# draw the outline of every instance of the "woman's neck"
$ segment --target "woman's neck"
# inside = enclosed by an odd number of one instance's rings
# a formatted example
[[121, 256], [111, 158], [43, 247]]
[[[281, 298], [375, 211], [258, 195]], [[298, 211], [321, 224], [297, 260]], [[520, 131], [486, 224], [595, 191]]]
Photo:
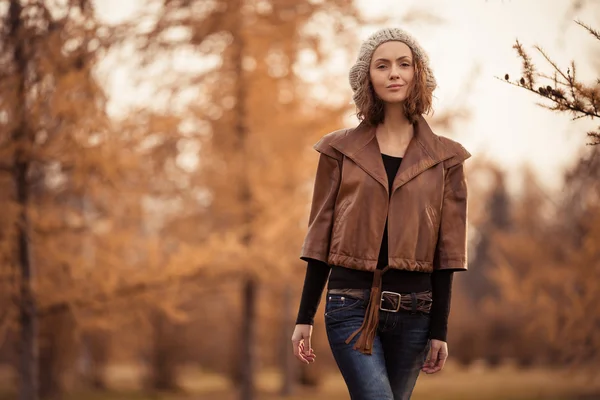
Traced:
[[379, 141], [395, 145], [402, 145], [407, 144], [412, 139], [413, 133], [413, 126], [405, 115], [401, 102], [396, 104], [386, 104], [384, 121], [377, 126], [377, 136]]

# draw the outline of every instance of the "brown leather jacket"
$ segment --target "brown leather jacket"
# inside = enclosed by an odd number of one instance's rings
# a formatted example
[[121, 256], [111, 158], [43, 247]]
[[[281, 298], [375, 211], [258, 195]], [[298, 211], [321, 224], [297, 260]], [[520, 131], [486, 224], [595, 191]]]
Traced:
[[320, 154], [315, 180], [308, 229], [302, 248], [300, 258], [304, 260], [311, 258], [354, 269], [375, 271], [386, 218], [389, 214], [388, 229], [389, 268], [414, 271], [430, 272], [436, 269], [467, 270], [467, 185], [462, 162], [471, 156], [460, 143], [433, 133], [422, 115], [415, 125], [415, 133], [408, 146], [389, 194], [387, 178], [374, 128], [362, 122], [355, 128], [338, 130], [325, 135], [313, 146]]

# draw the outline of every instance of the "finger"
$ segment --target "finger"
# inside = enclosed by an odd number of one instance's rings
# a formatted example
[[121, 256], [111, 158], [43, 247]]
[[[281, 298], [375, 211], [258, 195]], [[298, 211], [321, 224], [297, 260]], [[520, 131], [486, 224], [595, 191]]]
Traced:
[[295, 357], [303, 363], [305, 364], [309, 364], [309, 361], [305, 358], [304, 357], [301, 352]]
[[300, 351], [303, 357], [310, 362], [313, 362], [317, 356], [314, 351], [313, 349], [309, 349], [305, 344], [307, 342], [302, 342], [301, 344]]
[[304, 355], [302, 349], [302, 347], [303, 345], [301, 341], [296, 348], [294, 353], [296, 357], [297, 358], [302, 362], [306, 364], [310, 363]]
[[294, 356], [304, 363], [309, 363], [309, 361], [304, 357], [302, 349], [303, 348], [303, 344], [302, 340], [293, 340], [293, 350]]
[[438, 372], [443, 368], [439, 365], [437, 364], [432, 368], [430, 369], [429, 374], [433, 374]]
[[445, 361], [447, 357], [443, 350], [438, 350], [438, 354], [437, 359], [433, 364], [423, 369], [425, 373], [432, 374], [441, 371], [445, 364]]
[[426, 361], [421, 369], [423, 372], [428, 373], [432, 373], [434, 367], [434, 363], [433, 365], [429, 360], [427, 361]]
[[438, 359], [429, 369], [429, 373], [432, 374], [433, 374], [440, 371], [442, 369], [443, 365], [444, 362], [442, 360]]
[[297, 356], [299, 352], [299, 349], [300, 341], [296, 340], [292, 340], [293, 353]]
[[428, 373], [432, 373], [432, 370], [435, 364], [435, 362], [437, 355], [439, 351], [435, 346], [431, 346], [430, 349], [428, 356], [422, 367], [422, 371]]
[[441, 359], [438, 363], [435, 368], [438, 370], [435, 372], [442, 370], [445, 364], [445, 359]]
[[438, 356], [438, 360], [435, 366], [439, 368], [438, 370], [441, 370], [444, 366], [448, 356], [445, 352], [441, 351], [440, 351]]
[[307, 350], [304, 341], [302, 341], [299, 346], [300, 354], [303, 358], [305, 360], [309, 362], [313, 362], [316, 356], [312, 350], [312, 349]]
[[427, 374], [433, 374], [439, 371], [440, 370], [439, 367], [430, 367], [424, 366], [421, 370]]
[[438, 346], [434, 345], [430, 347], [432, 348], [431, 349], [430, 353], [429, 358], [426, 363], [427, 366], [431, 368], [432, 367], [436, 364], [438, 358], [439, 350], [440, 350]]
[[309, 361], [310, 362], [314, 362], [316, 355], [313, 350], [314, 349], [310, 349], [307, 353], [307, 351], [305, 351], [302, 353], [303, 357]]
[[305, 342], [301, 342], [300, 345], [300, 349], [305, 356], [307, 355], [314, 354], [314, 349], [310, 348], [309, 349], [307, 345], [305, 345]]
[[309, 355], [310, 354], [312, 350], [311, 343], [311, 336], [307, 336], [304, 341], [305, 347], [304, 351], [305, 355]]

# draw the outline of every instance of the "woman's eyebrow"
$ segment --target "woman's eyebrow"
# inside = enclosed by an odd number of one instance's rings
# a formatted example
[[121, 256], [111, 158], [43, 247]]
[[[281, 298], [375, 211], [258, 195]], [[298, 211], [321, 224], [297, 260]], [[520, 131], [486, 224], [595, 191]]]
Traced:
[[[375, 62], [382, 61], [390, 62], [389, 61], [389, 60], [385, 58], [379, 58], [375, 60]], [[406, 59], [410, 60], [410, 57], [408, 56], [402, 56], [396, 59], [397, 61], [402, 59]]]

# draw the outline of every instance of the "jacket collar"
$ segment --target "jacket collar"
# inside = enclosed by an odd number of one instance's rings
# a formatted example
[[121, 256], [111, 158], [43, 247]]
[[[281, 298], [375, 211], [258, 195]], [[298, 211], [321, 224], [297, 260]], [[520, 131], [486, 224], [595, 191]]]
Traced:
[[[401, 164], [393, 182], [391, 193], [427, 169], [451, 157], [455, 154], [443, 144], [433, 132], [423, 116], [420, 116], [415, 124], [414, 135], [407, 148]], [[375, 128], [362, 121], [359, 125], [344, 136], [332, 142], [331, 145], [354, 162], [367, 173], [384, 186], [388, 193], [388, 181], [379, 146], [375, 133]]]

